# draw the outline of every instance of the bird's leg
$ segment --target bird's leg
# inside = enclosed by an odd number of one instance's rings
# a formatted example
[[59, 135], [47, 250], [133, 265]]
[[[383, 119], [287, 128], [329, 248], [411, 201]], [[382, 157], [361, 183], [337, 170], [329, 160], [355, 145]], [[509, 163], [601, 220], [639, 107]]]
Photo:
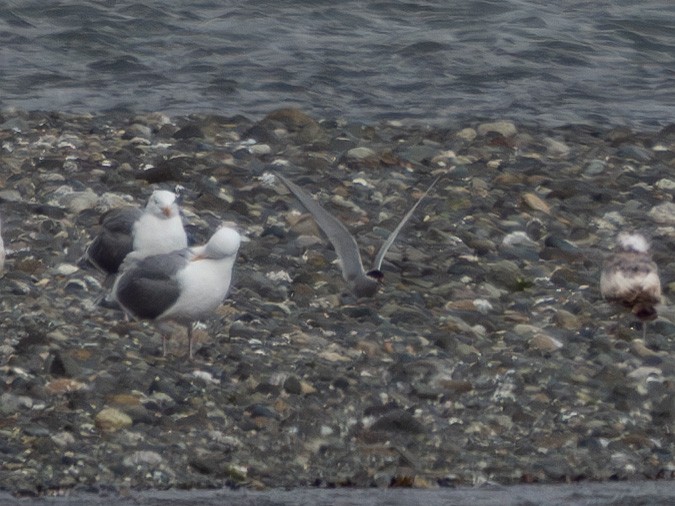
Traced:
[[190, 323], [188, 324], [187, 325], [187, 332], [189, 351], [189, 359], [192, 360], [193, 358], [193, 343], [192, 328], [192, 324]]
[[645, 319], [643, 322], [642, 320], [642, 325], [643, 329], [642, 336], [643, 341], [647, 340], [646, 339], [646, 332], [647, 322]]
[[162, 356], [165, 357], [166, 357], [167, 353], [167, 337], [163, 332], [162, 335]]

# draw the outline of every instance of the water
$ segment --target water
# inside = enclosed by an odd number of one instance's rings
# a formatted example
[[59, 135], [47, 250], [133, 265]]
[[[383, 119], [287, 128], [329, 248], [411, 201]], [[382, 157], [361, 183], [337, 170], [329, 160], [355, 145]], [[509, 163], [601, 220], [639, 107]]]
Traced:
[[648, 482], [583, 483], [564, 485], [519, 485], [507, 487], [493, 486], [473, 488], [443, 489], [310, 489], [254, 491], [249, 490], [155, 491], [131, 492], [128, 496], [80, 494], [75, 493], [71, 496], [43, 498], [32, 501], [19, 499], [0, 493], [0, 500], [3, 506], [23, 506], [30, 504], [61, 506], [163, 506], [169, 504], [173, 506], [218, 506], [232, 504], [243, 506], [409, 506], [463, 506], [469, 504], [473, 506], [530, 506], [544, 504], [563, 504], [569, 506], [668, 506], [675, 503], [675, 486], [672, 481]]
[[396, 119], [435, 124], [455, 124], [468, 119], [509, 118], [523, 123], [553, 125], [581, 122], [596, 125], [623, 125], [653, 129], [675, 121], [675, 3], [670, 0], [567, 0], [559, 3], [522, 0], [330, 1], [255, 0], [246, 2], [213, 0], [77, 1], [13, 0], [0, 2], [0, 107], [98, 113], [105, 110], [162, 111], [172, 114], [209, 113], [258, 117], [280, 106], [296, 106], [318, 117], [340, 117], [369, 122]]

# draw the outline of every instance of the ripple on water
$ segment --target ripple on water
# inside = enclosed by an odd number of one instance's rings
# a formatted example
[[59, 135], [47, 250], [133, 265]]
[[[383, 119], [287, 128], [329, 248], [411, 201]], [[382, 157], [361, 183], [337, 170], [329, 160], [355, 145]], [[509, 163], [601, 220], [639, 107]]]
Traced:
[[565, 6], [528, 1], [472, 2], [456, 5], [445, 2], [339, 2], [287, 2], [225, 3], [209, 0], [196, 4], [118, 1], [108, 5], [94, 2], [44, 7], [44, 2], [31, 0], [0, 11], [4, 42], [0, 65], [1, 107], [89, 112], [125, 107], [137, 110], [163, 110], [174, 115], [205, 111], [259, 116], [290, 102], [317, 116], [342, 116], [361, 121], [415, 118], [437, 124], [483, 117], [508, 117], [523, 123], [564, 124], [568, 123], [621, 124], [650, 129], [666, 125], [675, 117], [675, 31], [675, 8], [657, 0], [635, 3], [569, 2]]

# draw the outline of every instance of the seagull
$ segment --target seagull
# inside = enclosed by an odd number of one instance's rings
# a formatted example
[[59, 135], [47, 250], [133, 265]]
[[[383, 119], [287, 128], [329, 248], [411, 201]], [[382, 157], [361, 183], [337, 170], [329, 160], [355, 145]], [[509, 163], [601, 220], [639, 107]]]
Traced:
[[186, 248], [188, 244], [175, 194], [165, 190], [156, 190], [151, 195], [144, 210], [128, 207], [113, 209], [103, 214], [100, 220], [101, 230], [88, 247], [85, 254], [87, 259], [100, 270], [108, 274], [117, 273], [124, 259], [132, 250], [146, 256], [153, 254], [168, 253], [175, 250]]
[[344, 225], [329, 213], [314, 199], [298, 186], [280, 174], [275, 174], [313, 216], [316, 222], [326, 235], [337, 253], [343, 276], [351, 291], [357, 298], [372, 297], [377, 293], [384, 278], [381, 268], [383, 260], [388, 250], [395, 240], [400, 231], [412, 215], [420, 203], [426, 196], [440, 178], [440, 176], [435, 179], [424, 193], [410, 209], [384, 242], [377, 253], [370, 271], [364, 269], [357, 242]]
[[661, 284], [656, 263], [652, 260], [649, 243], [641, 234], [624, 232], [619, 234], [617, 241], [617, 249], [606, 261], [601, 273], [600, 288], [602, 296], [607, 300], [618, 303], [631, 310], [634, 315], [643, 322], [643, 340], [646, 334], [646, 322], [657, 318], [656, 306], [661, 300]]
[[190, 360], [193, 356], [192, 323], [214, 311], [224, 300], [230, 287], [234, 263], [242, 239], [238, 231], [230, 226], [226, 225], [217, 230], [205, 245], [182, 249], [169, 253], [142, 257], [134, 252], [128, 255], [123, 264], [113, 287], [113, 295], [118, 303], [128, 315], [136, 319], [152, 320], [157, 323], [162, 335], [163, 355], [166, 355], [166, 338], [167, 326], [162, 324], [168, 320], [174, 321], [187, 327]]

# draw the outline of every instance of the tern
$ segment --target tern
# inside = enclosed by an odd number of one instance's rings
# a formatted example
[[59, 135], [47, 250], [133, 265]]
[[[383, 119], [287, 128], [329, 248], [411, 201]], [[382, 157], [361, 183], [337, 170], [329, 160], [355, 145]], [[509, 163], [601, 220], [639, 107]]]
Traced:
[[297, 185], [282, 175], [275, 173], [281, 182], [286, 186], [312, 215], [314, 219], [332, 244], [338, 256], [343, 276], [350, 290], [357, 298], [372, 297], [378, 292], [384, 276], [381, 270], [383, 259], [399, 233], [419, 205], [440, 178], [440, 176], [435, 179], [423, 194], [405, 215], [381, 246], [376, 255], [371, 269], [367, 271], [364, 269], [357, 242], [345, 226], [337, 219], [328, 212], [313, 198]]

